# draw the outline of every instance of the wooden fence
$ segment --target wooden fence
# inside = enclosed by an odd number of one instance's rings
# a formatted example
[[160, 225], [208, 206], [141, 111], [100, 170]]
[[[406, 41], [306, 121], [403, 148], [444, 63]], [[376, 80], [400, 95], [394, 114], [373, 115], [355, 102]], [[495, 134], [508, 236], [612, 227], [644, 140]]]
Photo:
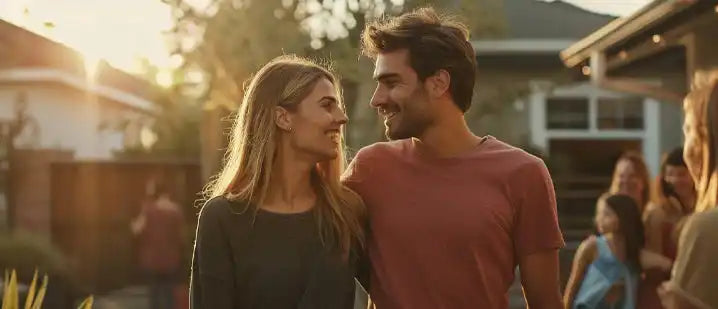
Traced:
[[[92, 292], [99, 293], [137, 283], [142, 279], [137, 265], [136, 242], [129, 229], [130, 222], [139, 212], [146, 182], [153, 177], [160, 177], [175, 201], [182, 205], [188, 222], [188, 229], [192, 229], [195, 223], [197, 210], [194, 205], [202, 185], [198, 163], [172, 162], [131, 162], [73, 162], [53, 163], [51, 169], [51, 226], [53, 242], [62, 250], [69, 260], [76, 277]], [[189, 249], [186, 255], [189, 261]]]

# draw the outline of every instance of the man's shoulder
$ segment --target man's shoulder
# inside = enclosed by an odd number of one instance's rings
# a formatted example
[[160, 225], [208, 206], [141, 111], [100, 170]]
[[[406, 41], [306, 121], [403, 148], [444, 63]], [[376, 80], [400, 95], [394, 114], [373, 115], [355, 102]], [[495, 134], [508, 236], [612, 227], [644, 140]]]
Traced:
[[384, 156], [399, 153], [406, 149], [409, 140], [397, 140], [391, 141], [377, 142], [367, 146], [363, 147], [356, 153], [355, 157], [363, 158]]
[[485, 152], [490, 155], [493, 155], [508, 163], [505, 167], [513, 166], [514, 167], [519, 168], [527, 166], [543, 166], [544, 162], [542, 158], [530, 153], [525, 150], [490, 136], [489, 135], [486, 139], [487, 146]]

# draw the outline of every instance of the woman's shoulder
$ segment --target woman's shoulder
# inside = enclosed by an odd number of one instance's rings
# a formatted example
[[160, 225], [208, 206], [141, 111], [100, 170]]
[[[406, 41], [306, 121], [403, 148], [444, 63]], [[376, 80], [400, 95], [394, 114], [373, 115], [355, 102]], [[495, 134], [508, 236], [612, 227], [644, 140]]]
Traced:
[[691, 215], [686, 223], [686, 227], [687, 233], [694, 233], [709, 234], [713, 237], [718, 237], [718, 208], [714, 208], [714, 209], [706, 211], [694, 213], [695, 214]]
[[666, 206], [667, 201], [655, 201], [649, 202], [646, 206], [646, 208], [643, 213], [644, 220], [651, 218], [664, 218], [667, 214], [666, 210], [667, 204]]
[[205, 202], [200, 211], [200, 220], [205, 219], [214, 220], [228, 217], [230, 214], [245, 213], [248, 207], [248, 203], [238, 200], [231, 199], [225, 196], [218, 196], [210, 199]]

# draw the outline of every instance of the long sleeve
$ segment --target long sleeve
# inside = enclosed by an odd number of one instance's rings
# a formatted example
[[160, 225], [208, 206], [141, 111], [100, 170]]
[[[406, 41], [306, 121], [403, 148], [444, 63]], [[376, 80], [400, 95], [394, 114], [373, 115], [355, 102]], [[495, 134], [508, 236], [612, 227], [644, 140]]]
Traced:
[[718, 255], [718, 250], [715, 244], [718, 237], [718, 208], [710, 211], [695, 214], [689, 220], [681, 234], [678, 252], [673, 271], [671, 282], [681, 295], [699, 308], [718, 308], [718, 280], [718, 264], [715, 259]]
[[233, 296], [235, 292], [234, 268], [232, 260], [232, 253], [226, 229], [220, 220], [227, 211], [228, 207], [227, 201], [222, 198], [216, 198], [209, 201], [201, 210], [197, 227], [195, 244], [193, 254], [190, 290], [190, 303], [192, 309], [224, 309], [237, 308]]

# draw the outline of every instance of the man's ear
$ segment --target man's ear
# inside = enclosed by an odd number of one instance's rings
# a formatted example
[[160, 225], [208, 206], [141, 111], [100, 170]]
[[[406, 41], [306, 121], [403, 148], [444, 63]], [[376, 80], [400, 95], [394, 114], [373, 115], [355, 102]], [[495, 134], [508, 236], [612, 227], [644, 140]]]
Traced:
[[279, 106], [278, 106], [276, 107], [275, 108], [274, 119], [275, 123], [281, 130], [288, 131], [292, 131], [292, 118], [290, 112], [284, 108]]
[[448, 71], [440, 69], [434, 75], [427, 77], [426, 83], [427, 89], [431, 97], [437, 98], [443, 96], [450, 91], [450, 87], [451, 77]]

